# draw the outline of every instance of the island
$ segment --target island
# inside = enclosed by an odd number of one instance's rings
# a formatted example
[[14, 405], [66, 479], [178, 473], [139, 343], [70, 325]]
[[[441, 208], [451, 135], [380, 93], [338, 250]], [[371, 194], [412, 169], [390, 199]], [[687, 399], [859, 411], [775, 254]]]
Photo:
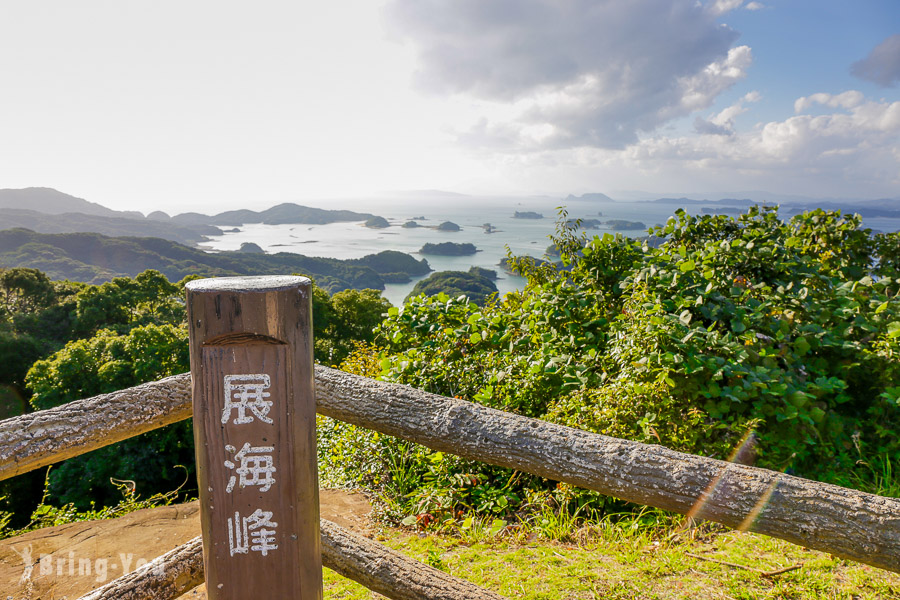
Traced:
[[472, 255], [476, 253], [477, 249], [475, 245], [470, 243], [463, 243], [445, 242], [436, 244], [430, 243], [424, 244], [420, 250], [420, 254], [448, 256], [461, 256]]
[[452, 232], [457, 232], [462, 229], [456, 224], [450, 221], [446, 221], [437, 226], [437, 230], [441, 231]]
[[499, 279], [497, 272], [495, 270], [487, 269], [480, 267], [476, 266], [472, 266], [467, 273], [474, 275], [480, 276], [485, 278], [491, 281], [495, 281]]
[[455, 271], [441, 271], [433, 274], [417, 283], [407, 298], [407, 300], [422, 294], [432, 296], [443, 293], [453, 298], [465, 296], [472, 302], [481, 306], [498, 291], [495, 284], [491, 280], [471, 272]]
[[606, 225], [611, 229], [615, 231], [628, 230], [646, 230], [647, 228], [643, 222], [637, 221], [632, 221], [617, 219], [611, 219], [606, 222]]
[[389, 222], [383, 217], [379, 216], [374, 216], [365, 221], [364, 226], [370, 228], [386, 228], [390, 226]]
[[515, 211], [514, 218], [519, 219], [544, 219], [543, 215], [540, 213], [529, 211], [525, 211], [521, 212], [519, 211]]
[[264, 254], [264, 250], [257, 244], [252, 242], [243, 242], [238, 251], [239, 252], [245, 253]]
[[603, 221], [597, 219], [586, 218], [582, 219], [568, 219], [566, 222], [567, 227], [571, 229], [579, 228], [587, 230], [588, 229], [599, 229], [603, 225]]
[[421, 226], [416, 222], [417, 221], [412, 220], [406, 222], [401, 226], [404, 228], [417, 228]]

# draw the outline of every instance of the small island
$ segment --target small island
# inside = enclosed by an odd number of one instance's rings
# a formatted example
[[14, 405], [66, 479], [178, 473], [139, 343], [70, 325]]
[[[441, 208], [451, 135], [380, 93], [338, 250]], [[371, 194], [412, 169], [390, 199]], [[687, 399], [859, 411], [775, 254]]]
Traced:
[[258, 244], [250, 242], [243, 242], [238, 251], [243, 253], [264, 254], [264, 251]]
[[453, 232], [457, 232], [462, 229], [456, 224], [450, 221], [446, 221], [437, 226], [437, 230], [442, 231]]
[[499, 230], [490, 223], [484, 223], [482, 226], [484, 233], [490, 234], [499, 231]]
[[421, 294], [432, 296], [443, 293], [452, 298], [467, 296], [470, 301], [481, 306], [492, 296], [498, 292], [496, 286], [491, 280], [471, 272], [453, 271], [443, 271], [432, 274], [428, 277], [417, 282], [411, 293], [407, 296], [407, 300]]
[[495, 270], [487, 269], [481, 267], [475, 266], [471, 266], [468, 272], [469, 274], [477, 276], [482, 277], [491, 281], [495, 281], [499, 279], [497, 272]]
[[582, 229], [599, 229], [604, 222], [598, 219], [585, 218], [583, 219], [569, 219], [565, 222], [568, 228], [573, 229], [579, 227]]
[[540, 213], [529, 211], [515, 211], [514, 218], [519, 219], [544, 219], [543, 215]]
[[372, 228], [386, 228], [390, 226], [389, 222], [383, 217], [379, 216], [373, 216], [364, 223], [365, 227]]
[[744, 209], [739, 208], [735, 207], [730, 207], [714, 208], [704, 207], [702, 210], [703, 214], [720, 215], [729, 215], [736, 216], [744, 213]]
[[647, 228], [643, 222], [617, 219], [611, 219], [606, 222], [607, 226], [614, 231], [629, 230], [646, 230]]
[[420, 250], [420, 254], [425, 254], [447, 256], [461, 256], [472, 255], [476, 253], [477, 249], [475, 245], [470, 243], [463, 243], [446, 242], [437, 244], [429, 243], [424, 244]]
[[401, 226], [404, 228], [417, 228], [421, 226], [416, 222], [417, 221], [412, 220], [406, 222]]

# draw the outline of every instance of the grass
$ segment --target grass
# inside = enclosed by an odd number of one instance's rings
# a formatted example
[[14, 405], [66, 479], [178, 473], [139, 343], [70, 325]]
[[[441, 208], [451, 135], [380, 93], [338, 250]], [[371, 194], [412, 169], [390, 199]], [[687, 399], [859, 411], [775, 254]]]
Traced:
[[[383, 529], [377, 537], [382, 543], [415, 558], [511, 598], [527, 600], [587, 599], [758, 599], [834, 599], [873, 600], [900, 598], [900, 575], [834, 557], [760, 535], [726, 531], [690, 537], [685, 534], [663, 538], [648, 531], [609, 526], [578, 534], [582, 543], [563, 543], [539, 539], [533, 531], [529, 538], [493, 537], [471, 543], [457, 536], [412, 533], [395, 529]], [[325, 576], [325, 598], [363, 600], [378, 596], [326, 569]], [[798, 568], [771, 577], [762, 574], [792, 567]]]

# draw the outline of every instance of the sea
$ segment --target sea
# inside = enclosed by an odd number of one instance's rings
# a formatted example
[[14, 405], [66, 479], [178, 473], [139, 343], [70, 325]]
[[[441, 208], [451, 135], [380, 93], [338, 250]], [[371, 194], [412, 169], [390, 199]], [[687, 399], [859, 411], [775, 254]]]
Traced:
[[[426, 260], [434, 271], [457, 270], [465, 271], [474, 266], [495, 270], [500, 278], [495, 282], [500, 295], [524, 288], [525, 279], [503, 272], [498, 263], [508, 255], [543, 258], [564, 209], [568, 219], [594, 219], [604, 222], [596, 229], [586, 230], [589, 236], [613, 232], [605, 221], [622, 220], [643, 223], [645, 227], [617, 232], [634, 237], [646, 235], [648, 227], [664, 224], [681, 205], [675, 202], [633, 202], [535, 197], [510, 198], [461, 196], [451, 194], [408, 196], [397, 198], [361, 198], [322, 202], [301, 202], [318, 208], [351, 210], [383, 216], [391, 225], [383, 229], [366, 228], [362, 222], [344, 222], [321, 225], [299, 224], [271, 225], [249, 222], [199, 245], [210, 251], [238, 250], [245, 241], [255, 243], [268, 253], [291, 252], [311, 256], [345, 259], [358, 258], [385, 250], [398, 250]], [[452, 242], [474, 244], [478, 251], [470, 256], [423, 256], [419, 252], [423, 245], [429, 243]], [[400, 306], [421, 276], [406, 284], [387, 284], [383, 294], [393, 305]], [[873, 218], [864, 220], [864, 226], [881, 231], [900, 231], [900, 219]], [[743, 208], [720, 201], [682, 206], [690, 214], [702, 214], [704, 209]], [[459, 232], [440, 231], [435, 228], [444, 221], [450, 221], [460, 226]], [[541, 219], [515, 218], [515, 212], [540, 213]], [[415, 218], [419, 228], [403, 228], [402, 224]], [[486, 225], [490, 225], [490, 233], [486, 233]]]

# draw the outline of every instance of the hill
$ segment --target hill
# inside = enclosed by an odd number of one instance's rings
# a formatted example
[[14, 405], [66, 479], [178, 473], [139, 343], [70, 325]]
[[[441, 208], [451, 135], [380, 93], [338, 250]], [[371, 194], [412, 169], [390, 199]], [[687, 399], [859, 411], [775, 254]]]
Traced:
[[0, 208], [22, 209], [26, 207], [30, 210], [48, 214], [59, 214], [75, 212], [90, 215], [114, 217], [144, 218], [141, 213], [133, 211], [116, 211], [95, 203], [49, 188], [33, 187], [20, 189], [0, 189]]
[[63, 233], [94, 232], [109, 236], [128, 236], [157, 237], [189, 245], [205, 240], [206, 236], [221, 235], [222, 231], [217, 226], [198, 224], [179, 224], [152, 219], [98, 215], [74, 212], [51, 214], [31, 210], [7, 208], [0, 208], [0, 222], [4, 228], [25, 228], [41, 233]]
[[[164, 239], [143, 237], [110, 237], [95, 233], [44, 234], [20, 228], [0, 231], [0, 267], [28, 267], [40, 269], [53, 279], [67, 279], [92, 283], [101, 283], [117, 276], [134, 276], [147, 269], [157, 269], [173, 282], [188, 275], [225, 276], [300, 273], [313, 277], [319, 285], [332, 293], [346, 289], [384, 289], [384, 277], [371, 266], [361, 263], [328, 258], [310, 257], [292, 253], [260, 254], [236, 252], [209, 253]], [[378, 268], [396, 268], [400, 262], [393, 256], [391, 261], [379, 260], [377, 254], [363, 259]], [[420, 263], [409, 257], [409, 268], [421, 269]]]
[[199, 224], [236, 226], [248, 223], [260, 223], [273, 225], [282, 224], [326, 224], [336, 222], [342, 222], [365, 221], [376, 216], [368, 213], [359, 213], [347, 210], [328, 210], [304, 206], [293, 203], [283, 203], [262, 211], [255, 211], [246, 209], [227, 211], [210, 216], [198, 213], [184, 213], [171, 217], [171, 221], [177, 223], [195, 225]]

